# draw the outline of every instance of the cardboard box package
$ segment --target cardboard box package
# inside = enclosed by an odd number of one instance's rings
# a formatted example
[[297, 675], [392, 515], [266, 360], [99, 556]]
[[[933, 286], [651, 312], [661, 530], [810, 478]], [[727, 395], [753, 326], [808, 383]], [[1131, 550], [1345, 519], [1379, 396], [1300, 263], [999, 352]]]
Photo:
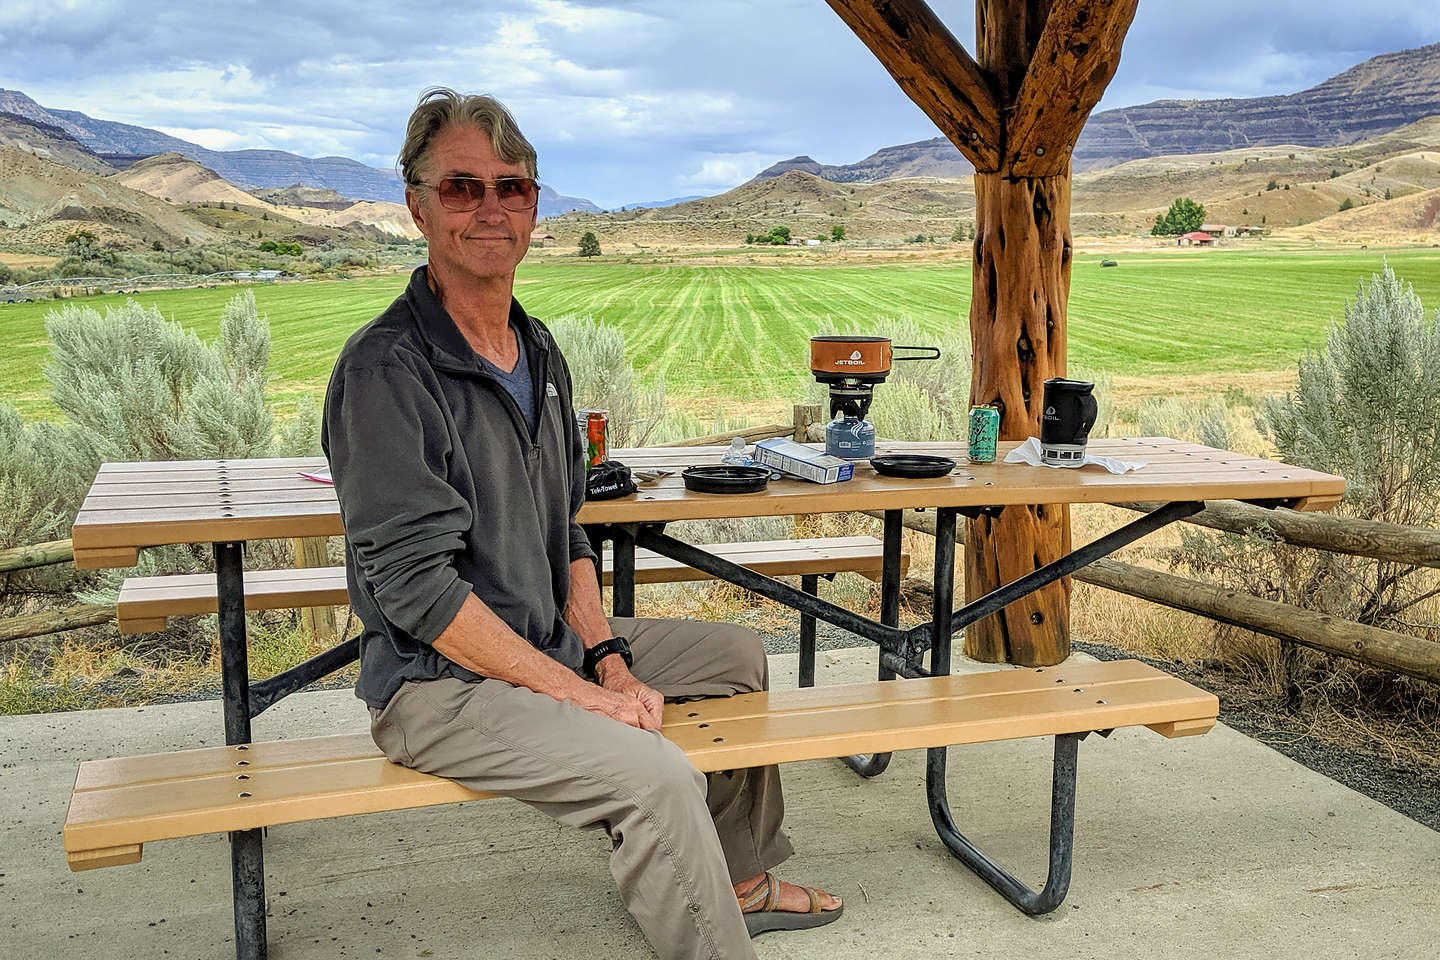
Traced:
[[817, 483], [826, 484], [850, 480], [853, 476], [854, 464], [826, 454], [821, 451], [785, 438], [772, 438], [756, 441], [756, 460], [763, 465], [775, 468], [791, 476]]

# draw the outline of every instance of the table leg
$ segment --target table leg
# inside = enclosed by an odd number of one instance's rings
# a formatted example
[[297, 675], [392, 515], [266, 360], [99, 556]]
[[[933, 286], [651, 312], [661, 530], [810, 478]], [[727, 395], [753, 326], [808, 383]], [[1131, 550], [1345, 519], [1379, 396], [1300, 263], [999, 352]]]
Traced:
[[242, 544], [237, 542], [213, 544], [217, 575], [217, 587], [225, 733], [227, 744], [249, 743], [251, 739], [249, 700], [248, 655], [246, 638], [245, 607], [242, 561]]
[[[1087, 734], [1069, 734], [1055, 737], [1050, 842], [1049, 870], [1044, 888], [1036, 894], [990, 858], [957, 830], [948, 805], [946, 782], [947, 748], [933, 748], [927, 751], [926, 781], [927, 799], [934, 827], [949, 851], [1021, 911], [1034, 916], [1050, 912], [1062, 902], [1068, 890], [1073, 846], [1073, 822], [1078, 744]], [[956, 510], [942, 509], [937, 511], [933, 628], [930, 669], [933, 676], [944, 676], [950, 673]]]
[[[880, 623], [895, 628], [899, 623], [900, 564], [902, 548], [903, 519], [901, 510], [886, 510], [884, 516], [884, 529], [883, 536]], [[860, 754], [844, 758], [847, 765], [858, 774], [867, 778], [876, 776], [885, 771], [891, 759], [891, 752], [872, 754]], [[895, 679], [895, 672], [884, 664], [883, 659], [878, 668], [878, 678], [883, 681]]]
[[[816, 635], [817, 621], [813, 614], [802, 612], [800, 620], [798, 686], [809, 687], [814, 685]], [[801, 590], [813, 596], [818, 596], [818, 588], [819, 574], [806, 574], [801, 576]]]
[[634, 529], [619, 524], [611, 528], [612, 546], [612, 610], [615, 617], [634, 617], [635, 569], [635, 555], [636, 543]]
[[[248, 667], [242, 558], [242, 544], [238, 542], [218, 542], [213, 545], [216, 564], [223, 695], [226, 742], [242, 752], [251, 740]], [[267, 952], [262, 831], [256, 829], [230, 832], [234, 913], [237, 960], [265, 960]]]

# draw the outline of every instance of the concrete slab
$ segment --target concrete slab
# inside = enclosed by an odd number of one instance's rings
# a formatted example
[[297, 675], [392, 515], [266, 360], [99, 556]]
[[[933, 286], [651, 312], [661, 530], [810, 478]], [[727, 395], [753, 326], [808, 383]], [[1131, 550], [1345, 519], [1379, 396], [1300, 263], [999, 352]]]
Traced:
[[[1415, 958], [1436, 956], [1440, 835], [1222, 726], [1202, 737], [1170, 742], [1141, 729], [1088, 740], [1081, 747], [1075, 869], [1069, 900], [1046, 919], [1021, 916], [948, 855], [931, 830], [923, 795], [923, 754], [902, 754], [883, 777], [864, 782], [834, 761], [787, 766], [788, 829], [800, 853], [781, 870], [789, 878], [823, 884], [847, 898], [846, 917], [816, 932], [762, 937], [756, 944], [760, 958], [990, 957], [1059, 958]], [[626, 958], [652, 955], [612, 889], [604, 835], [561, 828], [517, 803], [502, 800], [273, 828], [265, 848], [273, 960], [350, 957], [432, 958]], [[218, 703], [202, 703], [0, 719], [0, 958], [230, 958], [233, 950], [227, 845], [220, 835], [151, 844], [139, 865], [75, 874], [66, 869], [59, 833], [78, 761], [221, 743]], [[1048, 826], [1049, 743], [1031, 740], [956, 748], [950, 755], [950, 796], [963, 830], [1024, 876], [1040, 880]], [[256, 738], [317, 735], [365, 728], [365, 711], [347, 690], [293, 696], [256, 721]], [[872, 677], [873, 651], [821, 652], [821, 684]], [[794, 684], [795, 656], [772, 657], [776, 685]]]

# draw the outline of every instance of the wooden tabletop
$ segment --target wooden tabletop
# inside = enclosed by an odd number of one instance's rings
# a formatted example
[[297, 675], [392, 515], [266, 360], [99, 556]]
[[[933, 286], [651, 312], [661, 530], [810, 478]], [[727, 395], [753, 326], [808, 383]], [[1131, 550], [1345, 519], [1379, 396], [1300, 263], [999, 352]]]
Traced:
[[[1283, 499], [1296, 501], [1296, 509], [1325, 509], [1337, 503], [1346, 488], [1343, 478], [1244, 455], [1162, 438], [1092, 440], [1091, 454], [1146, 463], [1142, 470], [1115, 476], [1096, 467], [1062, 469], [1003, 463], [1003, 457], [1016, 443], [1001, 443], [997, 463], [968, 464], [963, 443], [877, 443], [877, 452], [933, 453], [958, 459], [959, 467], [948, 476], [930, 480], [903, 480], [878, 476], [866, 462], [857, 463], [853, 480], [824, 486], [791, 479], [771, 482], [763, 492], [740, 495], [697, 494], [685, 489], [679, 472], [688, 465], [717, 463], [728, 447], [676, 447], [613, 450], [611, 456], [635, 469], [661, 468], [675, 471], [626, 498], [586, 503], [579, 518], [583, 523], [646, 522], [950, 506], [1232, 499]], [[323, 458], [104, 463], [77, 516], [72, 533], [77, 568], [134, 566], [140, 547], [168, 544], [339, 535], [343, 532], [333, 487], [299, 476], [326, 466]]]

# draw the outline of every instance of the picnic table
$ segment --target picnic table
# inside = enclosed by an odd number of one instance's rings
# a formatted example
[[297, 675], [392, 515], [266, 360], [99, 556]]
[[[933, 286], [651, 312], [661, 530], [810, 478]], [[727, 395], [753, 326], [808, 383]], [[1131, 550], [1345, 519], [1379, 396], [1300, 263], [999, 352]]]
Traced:
[[[958, 469], [939, 479], [887, 479], [860, 462], [851, 481], [823, 486], [785, 478], [753, 494], [719, 495], [688, 492], [679, 474], [686, 465], [717, 462], [728, 447], [619, 449], [611, 455], [634, 468], [674, 471], [625, 498], [585, 503], [579, 517], [595, 543], [613, 542], [613, 614], [634, 616], [635, 549], [644, 548], [755, 592], [878, 644], [879, 679], [943, 677], [951, 671], [951, 639], [956, 632], [1018, 599], [1203, 508], [1205, 500], [1230, 499], [1303, 510], [1329, 508], [1343, 496], [1343, 478], [1168, 438], [1092, 440], [1093, 454], [1147, 464], [1137, 471], [1115, 476], [1098, 468], [1058, 469], [1002, 462], [1014, 443], [1001, 443], [997, 463], [968, 464], [962, 443], [877, 443], [877, 453], [929, 453], [957, 458]], [[249, 681], [245, 646], [243, 545], [248, 540], [341, 535], [343, 530], [333, 487], [300, 476], [326, 466], [320, 458], [104, 464], [72, 527], [75, 561], [81, 569], [135, 565], [140, 548], [166, 544], [211, 543], [216, 563], [226, 743], [249, 744], [251, 718], [271, 703], [355, 659], [354, 639], [285, 673], [253, 685]], [[664, 533], [666, 523], [687, 520], [831, 513], [880, 510], [884, 517], [881, 607], [878, 622]], [[1109, 503], [1156, 500], [1166, 505], [977, 600], [954, 609], [953, 586], [957, 518], [991, 515], [1007, 505]], [[1011, 902], [1033, 914], [1054, 908], [1068, 885], [1077, 744], [1082, 735], [1056, 736], [1049, 880], [1036, 894], [977, 849], [954, 825], [946, 795], [944, 747], [929, 749], [926, 793], [936, 831], [951, 851]], [[905, 509], [934, 509], [936, 517], [932, 619], [904, 629], [898, 619], [902, 516]], [[263, 882], [259, 829], [232, 833], [232, 863], [239, 923], [242, 896], [254, 909]], [[852, 756], [850, 765], [866, 776], [883, 771], [888, 754]]]

